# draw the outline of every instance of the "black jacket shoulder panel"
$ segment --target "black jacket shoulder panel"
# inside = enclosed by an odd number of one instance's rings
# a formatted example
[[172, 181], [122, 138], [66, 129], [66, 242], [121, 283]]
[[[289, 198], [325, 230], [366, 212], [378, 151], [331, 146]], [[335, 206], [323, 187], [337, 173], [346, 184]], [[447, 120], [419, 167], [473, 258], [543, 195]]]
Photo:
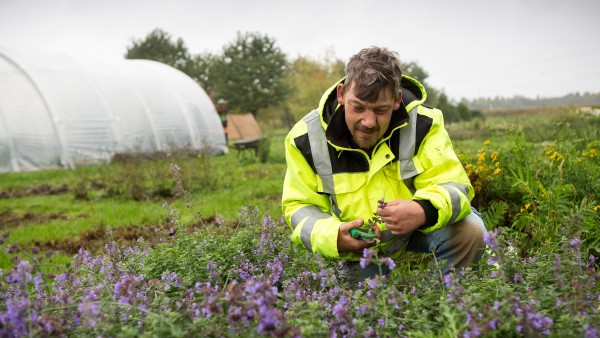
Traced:
[[316, 173], [316, 169], [313, 158], [308, 134], [304, 134], [300, 136], [299, 136], [294, 139], [294, 142], [307, 162], [315, 173]]
[[421, 144], [425, 137], [431, 129], [433, 120], [432, 118], [421, 114], [417, 114], [416, 133], [415, 151], [415, 155], [417, 154]]

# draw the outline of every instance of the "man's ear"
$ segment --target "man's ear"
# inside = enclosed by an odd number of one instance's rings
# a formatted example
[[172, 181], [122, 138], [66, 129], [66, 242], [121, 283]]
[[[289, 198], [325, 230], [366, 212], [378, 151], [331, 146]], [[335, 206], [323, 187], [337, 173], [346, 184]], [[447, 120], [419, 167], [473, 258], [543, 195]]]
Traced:
[[401, 104], [402, 98], [402, 91], [400, 90], [399, 89], [398, 93], [396, 101], [395, 101], [393, 110], [395, 111], [395, 110], [399, 109], [399, 108]]
[[339, 83], [336, 90], [338, 104], [343, 105], [344, 105], [344, 85], [343, 83]]

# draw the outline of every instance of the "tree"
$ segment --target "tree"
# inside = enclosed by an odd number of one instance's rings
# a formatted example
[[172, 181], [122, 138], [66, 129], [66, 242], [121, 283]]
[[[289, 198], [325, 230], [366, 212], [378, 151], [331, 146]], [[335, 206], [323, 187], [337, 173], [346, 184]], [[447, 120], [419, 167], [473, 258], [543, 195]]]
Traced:
[[456, 112], [456, 108], [449, 102], [447, 97], [445, 93], [442, 92], [439, 96], [438, 99], [437, 104], [437, 108], [441, 110], [444, 116], [444, 120], [449, 123], [458, 121], [459, 119]]
[[215, 90], [214, 79], [213, 73], [215, 65], [219, 61], [219, 56], [208, 53], [200, 55], [195, 55], [190, 59], [189, 66], [186, 67], [189, 76], [199, 83], [207, 93], [211, 93]]
[[425, 69], [420, 66], [416, 63], [416, 62], [412, 61], [402, 65], [402, 67], [403, 73], [415, 79], [420, 82], [425, 86], [426, 84], [426, 79], [427, 79], [429, 75], [425, 70]]
[[211, 78], [218, 96], [224, 98], [228, 103], [229, 110], [246, 111], [256, 116], [259, 110], [279, 103], [284, 99], [289, 91], [288, 87], [284, 83], [284, 77], [288, 69], [288, 64], [285, 55], [276, 44], [275, 40], [259, 33], [246, 33], [242, 34], [238, 32], [236, 39], [230, 44], [223, 47], [223, 53], [211, 69]]
[[178, 38], [175, 42], [171, 41], [172, 36], [161, 29], [157, 28], [147, 35], [144, 40], [132, 40], [132, 45], [128, 47], [125, 56], [128, 59], [146, 59], [161, 62], [174, 67], [189, 75], [190, 59], [190, 54], [182, 39]]
[[457, 114], [460, 120], [467, 121], [471, 120], [472, 118], [472, 114], [465, 102], [462, 101], [457, 105], [456, 110]]
[[294, 90], [287, 101], [286, 99], [286, 105], [293, 115], [296, 120], [300, 118], [311, 110], [318, 106], [320, 98], [326, 90], [345, 75], [343, 61], [334, 59], [326, 59], [321, 62], [305, 57], [298, 57], [292, 64], [291, 70], [285, 80]]

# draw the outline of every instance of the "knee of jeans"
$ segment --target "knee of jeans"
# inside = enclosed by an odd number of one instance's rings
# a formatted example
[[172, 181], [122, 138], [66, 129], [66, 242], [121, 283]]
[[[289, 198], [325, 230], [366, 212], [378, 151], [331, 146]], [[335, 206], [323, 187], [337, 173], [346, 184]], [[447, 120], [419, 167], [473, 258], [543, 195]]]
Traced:
[[462, 226], [464, 230], [463, 235], [468, 237], [474, 246], [480, 247], [484, 247], [484, 237], [487, 230], [481, 218], [478, 214], [472, 213], [462, 220]]

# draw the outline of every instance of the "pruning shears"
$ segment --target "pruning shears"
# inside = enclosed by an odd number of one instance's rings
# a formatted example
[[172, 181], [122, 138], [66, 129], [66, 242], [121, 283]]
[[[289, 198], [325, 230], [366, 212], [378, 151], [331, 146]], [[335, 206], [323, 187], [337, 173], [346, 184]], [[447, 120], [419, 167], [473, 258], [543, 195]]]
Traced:
[[349, 232], [351, 236], [352, 237], [356, 239], [361, 239], [365, 241], [365, 242], [372, 243], [378, 240], [377, 235], [371, 230], [373, 229], [368, 229], [367, 231], [355, 228], [351, 228]]

